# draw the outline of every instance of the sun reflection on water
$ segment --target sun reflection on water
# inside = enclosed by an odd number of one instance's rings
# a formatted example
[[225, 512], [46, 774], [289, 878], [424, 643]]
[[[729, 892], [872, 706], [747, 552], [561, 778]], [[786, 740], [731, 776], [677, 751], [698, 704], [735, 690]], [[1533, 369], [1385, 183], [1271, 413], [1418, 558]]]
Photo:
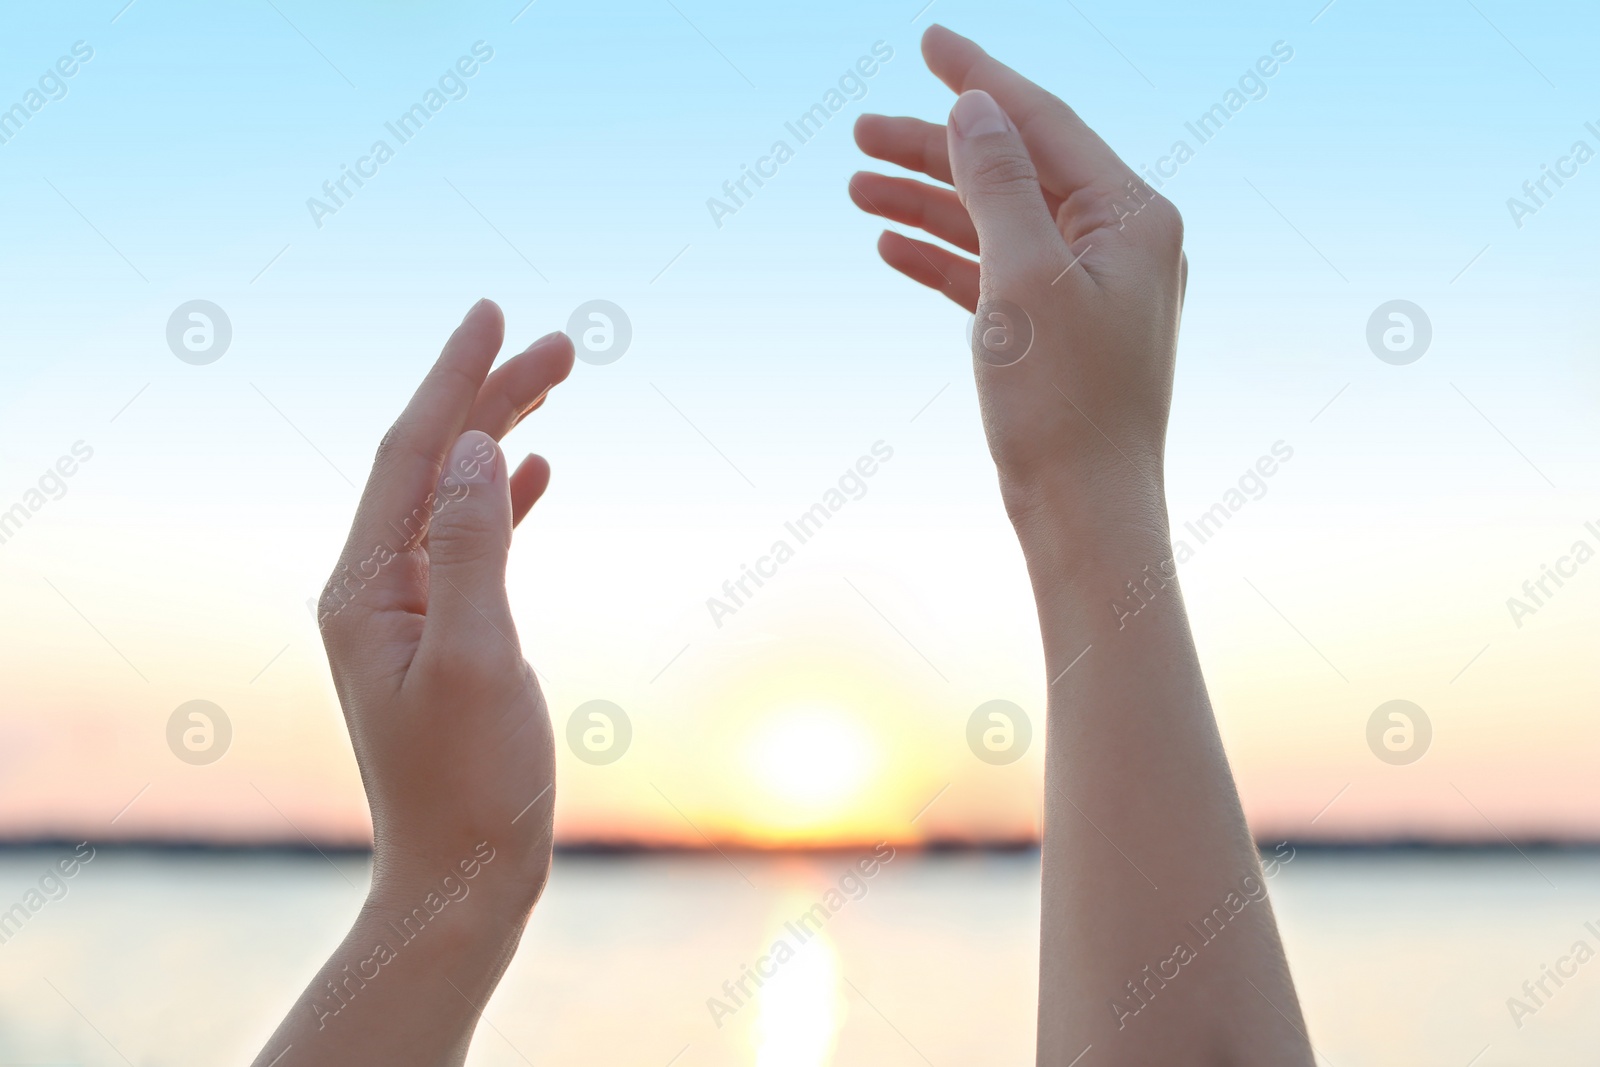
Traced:
[[762, 985], [759, 1015], [753, 1031], [757, 1052], [756, 1067], [826, 1067], [831, 1063], [842, 1018], [839, 958], [830, 940], [820, 933], [805, 944]]

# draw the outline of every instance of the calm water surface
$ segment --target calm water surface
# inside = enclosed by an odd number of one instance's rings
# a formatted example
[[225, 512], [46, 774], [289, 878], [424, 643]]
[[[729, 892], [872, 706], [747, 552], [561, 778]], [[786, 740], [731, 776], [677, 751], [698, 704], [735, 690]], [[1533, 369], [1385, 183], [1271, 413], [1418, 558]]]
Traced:
[[[1032, 1063], [1038, 907], [1036, 854], [898, 856], [870, 880], [827, 899], [858, 856], [562, 857], [518, 958], [485, 1015], [470, 1063], [477, 1067], [541, 1064], [799, 1067], [960, 1067]], [[51, 899], [0, 947], [0, 1064], [178, 1067], [247, 1063], [351, 921], [367, 881], [365, 858], [216, 853], [155, 853], [104, 849]], [[1517, 1026], [1506, 1002], [1581, 939], [1600, 949], [1584, 922], [1600, 927], [1600, 854], [1555, 852], [1347, 853], [1303, 851], [1270, 883], [1315, 1045], [1334, 1067], [1592, 1066], [1600, 1052], [1600, 959], [1583, 965]], [[724, 990], [779, 939], [800, 945], [789, 925], [826, 898], [837, 910], [749, 1001], [740, 1004]], [[17, 903], [67, 849], [0, 850], [0, 910]]]

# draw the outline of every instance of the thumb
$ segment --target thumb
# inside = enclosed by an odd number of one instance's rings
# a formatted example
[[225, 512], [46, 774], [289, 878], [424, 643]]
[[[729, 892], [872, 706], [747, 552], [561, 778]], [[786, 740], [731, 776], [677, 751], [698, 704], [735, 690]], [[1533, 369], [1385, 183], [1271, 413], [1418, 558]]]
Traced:
[[993, 98], [982, 90], [963, 92], [952, 108], [948, 129], [948, 148], [955, 188], [978, 233], [985, 293], [1014, 291], [1056, 264], [1066, 249], [1042, 195], [1036, 169], [1019, 132]]
[[509, 478], [504, 458], [492, 436], [474, 429], [458, 437], [445, 464], [432, 505], [433, 513], [428, 532], [429, 582], [426, 628], [445, 644], [499, 645], [500, 640], [515, 640], [505, 588], [505, 573], [512, 531]]

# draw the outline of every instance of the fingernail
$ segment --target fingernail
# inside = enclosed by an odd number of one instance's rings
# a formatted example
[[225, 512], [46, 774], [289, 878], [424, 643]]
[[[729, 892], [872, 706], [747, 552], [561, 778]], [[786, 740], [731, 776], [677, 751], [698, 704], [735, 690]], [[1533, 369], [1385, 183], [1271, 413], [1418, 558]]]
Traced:
[[472, 306], [464, 316], [462, 321], [464, 322], [468, 319], [488, 302], [488, 298], [482, 298]]
[[479, 485], [490, 484], [495, 480], [498, 461], [498, 452], [492, 439], [481, 431], [474, 430], [462, 434], [455, 443], [446, 464], [445, 481], [459, 485]]
[[525, 351], [530, 351], [546, 344], [558, 337], [562, 335], [562, 331], [554, 331], [537, 339], [529, 345]]
[[991, 96], [982, 90], [973, 90], [964, 93], [959, 97], [951, 112], [951, 121], [962, 138], [970, 138], [1004, 132], [1012, 128], [1008, 118]]

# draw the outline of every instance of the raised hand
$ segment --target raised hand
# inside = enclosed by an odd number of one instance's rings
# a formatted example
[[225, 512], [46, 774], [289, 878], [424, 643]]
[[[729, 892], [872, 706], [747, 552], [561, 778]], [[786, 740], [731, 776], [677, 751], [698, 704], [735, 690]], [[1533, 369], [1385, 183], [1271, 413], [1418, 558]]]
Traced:
[[1124, 467], [1158, 486], [1186, 270], [1180, 216], [1172, 204], [1149, 189], [1066, 104], [986, 54], [977, 44], [936, 25], [924, 36], [923, 51], [930, 70], [959, 95], [946, 127], [917, 119], [865, 115], [857, 122], [856, 139], [867, 155], [919, 172], [941, 185], [863, 171], [850, 181], [851, 198], [868, 212], [914, 227], [979, 257], [978, 263], [936, 245], [885, 231], [877, 247], [888, 264], [977, 314], [973, 344], [984, 422], [1012, 513], [1046, 491], [1067, 492], [1102, 466]]
[[555, 746], [544, 698], [520, 649], [506, 594], [505, 572], [512, 531], [545, 490], [551, 473], [544, 459], [530, 455], [511, 473], [496, 442], [542, 402], [573, 367], [572, 343], [562, 334], [549, 335], [489, 373], [505, 334], [500, 308], [484, 300], [471, 309], [380, 447], [343, 554], [318, 606], [321, 629], [372, 813], [375, 837], [372, 888], [355, 926], [262, 1052], [257, 1064], [272, 1063], [292, 1043], [295, 1064], [460, 1064], [482, 1005], [499, 980], [549, 874]]
[[1178, 588], [1164, 498], [1162, 465], [1186, 269], [1179, 213], [1149, 189], [1065, 104], [949, 30], [934, 26], [922, 41], [929, 69], [959, 95], [945, 127], [910, 118], [862, 117], [855, 133], [865, 152], [944, 184], [858, 173], [850, 194], [863, 209], [923, 231], [978, 257], [977, 262], [927, 242], [885, 232], [878, 249], [888, 264], [976, 313], [973, 353], [982, 416], [1006, 505], [1016, 526], [1038, 603], [1049, 685], [1037, 1063], [1051, 1067], [1164, 1064], [1309, 1065], [1313, 1060], [1254, 844], [1246, 827], [1211, 710]]

